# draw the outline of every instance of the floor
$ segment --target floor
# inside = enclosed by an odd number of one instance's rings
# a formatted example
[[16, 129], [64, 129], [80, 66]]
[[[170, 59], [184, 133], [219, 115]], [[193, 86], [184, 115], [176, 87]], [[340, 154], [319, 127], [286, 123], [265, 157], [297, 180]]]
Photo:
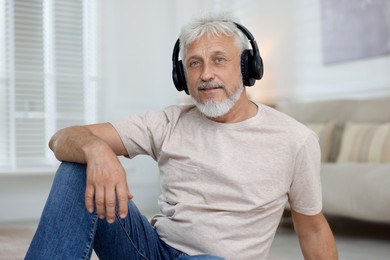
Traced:
[[[341, 218], [327, 218], [334, 233], [339, 252], [339, 256], [340, 260], [386, 260], [390, 259], [390, 225], [382, 225]], [[0, 260], [17, 260], [23, 258], [34, 232], [34, 227], [35, 223], [21, 223], [13, 223], [0, 226]], [[269, 260], [288, 260], [303, 259], [300, 250], [298, 241], [293, 230], [290, 218], [286, 217], [283, 220], [276, 234], [275, 239], [270, 254]], [[97, 259], [95, 255], [92, 259]]]

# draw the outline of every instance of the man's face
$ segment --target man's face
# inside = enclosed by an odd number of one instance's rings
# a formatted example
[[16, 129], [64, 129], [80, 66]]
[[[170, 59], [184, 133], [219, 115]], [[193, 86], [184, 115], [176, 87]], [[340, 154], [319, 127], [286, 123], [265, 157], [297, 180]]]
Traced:
[[239, 94], [237, 89], [243, 88], [240, 67], [240, 51], [233, 36], [220, 35], [219, 38], [205, 35], [188, 45], [184, 66], [186, 67], [188, 88], [191, 95], [199, 104], [216, 103], [230, 99], [235, 94]]

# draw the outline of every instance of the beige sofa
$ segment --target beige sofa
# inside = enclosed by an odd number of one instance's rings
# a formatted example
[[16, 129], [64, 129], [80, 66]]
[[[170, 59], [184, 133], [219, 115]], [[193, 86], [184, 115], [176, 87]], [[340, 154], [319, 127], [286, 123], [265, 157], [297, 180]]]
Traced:
[[352, 218], [369, 221], [390, 223], [390, 97], [362, 100], [336, 100], [309, 102], [281, 102], [276, 105], [278, 109], [310, 127], [319, 135], [322, 154], [322, 164], [321, 171], [323, 190], [323, 210], [325, 214]]

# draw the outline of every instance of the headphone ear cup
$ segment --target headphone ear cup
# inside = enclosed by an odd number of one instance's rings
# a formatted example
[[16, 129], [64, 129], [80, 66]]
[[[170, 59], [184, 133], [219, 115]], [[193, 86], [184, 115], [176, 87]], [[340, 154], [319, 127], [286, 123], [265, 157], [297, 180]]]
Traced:
[[188, 94], [189, 94], [187, 86], [184, 72], [184, 68], [181, 60], [180, 60], [176, 62], [175, 62], [173, 67], [172, 74], [173, 81], [175, 86], [178, 91], [183, 91], [183, 90]]
[[177, 39], [176, 43], [175, 43], [172, 55], [172, 78], [175, 86], [178, 91], [182, 91], [184, 90], [189, 96], [189, 93], [186, 82], [185, 73], [182, 61], [177, 58], [179, 58], [180, 44], [180, 39]]
[[257, 56], [253, 57], [252, 65], [252, 69], [251, 73], [252, 77], [258, 80], [260, 80], [263, 76], [264, 69], [263, 67], [263, 63], [262, 59], [260, 55], [255, 55]]
[[181, 91], [184, 90], [188, 95], [189, 93], [186, 82], [185, 74], [183, 64], [181, 60], [180, 59], [177, 63], [177, 71], [178, 85], [176, 86], [180, 92]]
[[177, 67], [177, 63], [178, 62], [174, 63], [172, 71], [172, 78], [175, 86], [178, 91], [182, 91], [183, 90], [182, 88], [182, 84], [181, 86], [180, 82], [177, 70], [178, 70]]
[[253, 86], [255, 83], [256, 79], [254, 78], [253, 77], [251, 72], [252, 68], [251, 68], [253, 61], [253, 57], [252, 50], [247, 49], [246, 51], [245, 49], [241, 55], [241, 70], [242, 78], [244, 86]]

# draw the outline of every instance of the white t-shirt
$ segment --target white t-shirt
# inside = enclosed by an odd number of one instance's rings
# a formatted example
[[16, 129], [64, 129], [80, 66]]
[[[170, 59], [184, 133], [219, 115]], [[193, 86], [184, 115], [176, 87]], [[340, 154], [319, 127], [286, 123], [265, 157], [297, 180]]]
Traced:
[[151, 222], [162, 240], [171, 246], [190, 255], [207, 253], [230, 259], [265, 259], [268, 253], [287, 200], [293, 209], [301, 214], [312, 215], [319, 213], [322, 207], [320, 176], [320, 151], [317, 136], [310, 130], [290, 117], [264, 105], [258, 104], [258, 112], [256, 116], [241, 122], [229, 124], [219, 123], [209, 120], [193, 106], [171, 106], [160, 112], [150, 112], [140, 116], [132, 116], [113, 125], [118, 132], [131, 158], [139, 154], [148, 154], [157, 161], [160, 171], [161, 194], [159, 198], [160, 214], [154, 217]]

